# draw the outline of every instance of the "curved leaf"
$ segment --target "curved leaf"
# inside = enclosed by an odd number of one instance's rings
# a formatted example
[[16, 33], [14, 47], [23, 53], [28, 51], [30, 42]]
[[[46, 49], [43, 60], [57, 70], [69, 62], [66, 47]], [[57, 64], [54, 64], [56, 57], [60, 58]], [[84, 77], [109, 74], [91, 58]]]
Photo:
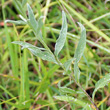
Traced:
[[22, 49], [26, 48], [31, 51], [31, 53], [38, 57], [42, 58], [41, 59], [53, 62], [57, 64], [57, 63], [53, 54], [52, 54], [47, 50], [44, 48], [40, 48], [28, 43], [19, 41], [15, 41], [11, 43], [22, 45], [20, 46], [23, 46]]
[[8, 22], [9, 23], [18, 24], [19, 25], [23, 24], [23, 25], [27, 24], [27, 23], [21, 20], [13, 21], [15, 20], [5, 20], [6, 24]]
[[31, 27], [34, 31], [36, 31], [38, 27], [38, 23], [35, 18], [33, 12], [33, 11], [30, 6], [31, 5], [27, 4], [28, 12], [29, 20]]
[[71, 102], [73, 101], [73, 103], [78, 104], [83, 107], [87, 106], [88, 110], [91, 108], [90, 105], [89, 105], [83, 101], [81, 101], [73, 97], [69, 96], [54, 96], [54, 98], [55, 98], [62, 101]]
[[93, 93], [92, 99], [94, 100], [94, 97], [97, 90], [104, 87], [104, 86], [108, 84], [109, 81], [110, 83], [110, 74], [106, 74], [105, 76], [96, 83], [94, 92]]
[[67, 30], [67, 25], [66, 16], [63, 10], [62, 13], [62, 26], [59, 37], [56, 42], [55, 49], [55, 54], [57, 57], [59, 53], [63, 47], [66, 40]]

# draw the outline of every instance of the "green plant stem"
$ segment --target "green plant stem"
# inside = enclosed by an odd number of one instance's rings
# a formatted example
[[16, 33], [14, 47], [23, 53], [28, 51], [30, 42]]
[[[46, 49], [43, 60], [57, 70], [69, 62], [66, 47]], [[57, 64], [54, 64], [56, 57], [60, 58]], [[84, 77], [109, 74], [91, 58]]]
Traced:
[[74, 81], [80, 88], [85, 94], [88, 98], [92, 104], [93, 104], [96, 109], [97, 110], [99, 110], [95, 103], [92, 101], [92, 99], [88, 94], [78, 82], [77, 84], [77, 81], [73, 78], [72, 74], [71, 77]]
[[[90, 101], [94, 106], [96, 109], [97, 110], [99, 110], [95, 103], [92, 101], [92, 99], [88, 94], [78, 82], [77, 84], [77, 81], [72, 77], [74, 76], [70, 75], [71, 77], [78, 86], [78, 88], [79, 86], [82, 91], [83, 91]], [[56, 59], [57, 63], [64, 69], [65, 73], [66, 71], [64, 67], [60, 61], [59, 60], [57, 56]]]

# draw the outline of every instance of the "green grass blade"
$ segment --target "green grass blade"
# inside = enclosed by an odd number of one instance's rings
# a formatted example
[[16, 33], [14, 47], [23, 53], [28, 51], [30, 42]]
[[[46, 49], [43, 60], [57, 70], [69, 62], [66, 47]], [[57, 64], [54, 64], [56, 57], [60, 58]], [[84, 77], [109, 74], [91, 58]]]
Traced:
[[60, 0], [60, 2], [64, 5], [66, 5], [64, 6], [68, 8], [68, 10], [69, 10], [74, 14], [80, 19], [88, 26], [96, 32], [105, 39], [109, 42], [110, 42], [110, 38], [105, 34], [101, 31], [95, 26], [91, 23], [85, 18], [71, 7], [66, 3], [64, 2], [66, 1]]

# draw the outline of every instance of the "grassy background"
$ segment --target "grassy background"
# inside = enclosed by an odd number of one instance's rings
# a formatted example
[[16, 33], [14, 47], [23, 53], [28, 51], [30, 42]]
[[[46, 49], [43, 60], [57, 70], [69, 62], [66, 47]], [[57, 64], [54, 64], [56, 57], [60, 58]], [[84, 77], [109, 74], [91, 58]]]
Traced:
[[[52, 96], [60, 95], [60, 93], [57, 85], [60, 80], [62, 86], [67, 86], [78, 92], [71, 95], [75, 97], [81, 101], [87, 102], [91, 104], [85, 95], [81, 93], [81, 91], [74, 82], [68, 76], [64, 76], [62, 68], [50, 62], [44, 61], [39, 58], [34, 56], [27, 50], [22, 51], [20, 46], [12, 44], [11, 42], [19, 40], [21, 41], [25, 41], [32, 44], [37, 46], [42, 47], [42, 44], [37, 40], [32, 31], [28, 26], [16, 25], [11, 24], [7, 23], [7, 26], [4, 22], [5, 19], [19, 20], [19, 14], [12, 0], [0, 0], [0, 12], [1, 10], [0, 17], [0, 110], [8, 110], [12, 109], [13, 110], [17, 108], [22, 109], [26, 109], [35, 110], [39, 109], [44, 110], [60, 110], [63, 106], [66, 110], [70, 110], [71, 107], [76, 110], [80, 110], [82, 109], [78, 104], [72, 103], [62, 102], [56, 99]], [[94, 89], [95, 83], [106, 74], [110, 72], [110, 48], [109, 50], [110, 44], [110, 16], [109, 7], [110, 3], [109, 0], [106, 4], [104, 0], [59, 0], [28, 0], [28, 2], [31, 6], [37, 19], [42, 15], [46, 17], [43, 19], [44, 25], [42, 29], [42, 33], [45, 41], [52, 51], [54, 51], [54, 46], [59, 33], [61, 28], [62, 18], [61, 11], [64, 10], [66, 14], [68, 21], [68, 34], [66, 42], [64, 47], [59, 56], [61, 62], [65, 62], [68, 59], [73, 57], [78, 41], [80, 34], [80, 29], [76, 22], [81, 22], [85, 27], [87, 31], [87, 45], [82, 59], [81, 60], [79, 65], [81, 72], [80, 82], [82, 86], [89, 94], [91, 96]], [[108, 86], [100, 90], [96, 93], [95, 102], [100, 109], [101, 110], [106, 110], [110, 105], [109, 99], [110, 85], [109, 83]], [[26, 6], [22, 8], [26, 11]]]

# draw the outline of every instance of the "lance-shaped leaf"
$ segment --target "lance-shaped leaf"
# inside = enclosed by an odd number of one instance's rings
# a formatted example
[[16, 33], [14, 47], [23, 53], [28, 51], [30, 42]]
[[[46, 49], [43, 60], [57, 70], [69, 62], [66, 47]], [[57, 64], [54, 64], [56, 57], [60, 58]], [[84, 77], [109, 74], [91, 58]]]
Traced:
[[38, 27], [38, 23], [35, 18], [33, 12], [33, 11], [30, 6], [31, 5], [27, 4], [28, 13], [30, 25], [31, 27], [34, 31], [35, 32], [36, 31]]
[[94, 101], [94, 97], [97, 90], [104, 87], [104, 86], [108, 84], [109, 81], [110, 83], [110, 74], [107, 74], [95, 84], [95, 89], [93, 93], [93, 96], [92, 97]]
[[75, 52], [74, 59], [75, 57], [75, 62], [77, 62], [78, 63], [82, 56], [85, 48], [86, 46], [86, 30], [82, 24], [78, 22], [79, 25], [81, 29], [81, 36], [79, 40], [77, 48]]
[[63, 47], [66, 40], [67, 30], [67, 25], [66, 16], [63, 10], [62, 12], [62, 26], [61, 31], [59, 37], [56, 42], [55, 49], [55, 54], [57, 57], [59, 53]]
[[86, 46], [86, 30], [82, 24], [80, 23], [78, 23], [81, 28], [81, 36], [79, 40], [78, 45], [75, 52], [74, 57], [75, 58], [74, 71], [76, 81], [78, 82], [80, 77], [80, 71], [78, 67], [78, 63], [82, 56], [84, 52], [84, 50]]
[[54, 55], [44, 48], [41, 48], [34, 46], [31, 44], [24, 42], [19, 41], [16, 41], [12, 42], [12, 43], [21, 45], [23, 50], [25, 48], [26, 48], [31, 51], [31, 53], [38, 57], [42, 58], [41, 59], [53, 62], [57, 64], [56, 60], [55, 59]]
[[7, 22], [10, 23], [17, 24], [18, 25], [22, 25], [20, 24], [24, 25], [27, 24], [27, 23], [21, 20], [13, 21], [15, 20], [5, 20], [6, 24]]
[[44, 39], [42, 39], [42, 34], [40, 30], [42, 26], [43, 25], [42, 20], [43, 17], [41, 16], [38, 21], [38, 23], [35, 18], [32, 10], [29, 4], [27, 4], [28, 12], [29, 18], [28, 23], [29, 25], [32, 29], [35, 35], [36, 37], [37, 35], [37, 39], [40, 41]]
[[79, 105], [83, 107], [87, 106], [87, 110], [90, 110], [91, 106], [90, 108], [90, 105], [89, 105], [83, 101], [82, 101], [70, 96], [55, 96], [53, 97], [59, 100], [68, 102], [72, 102]]

